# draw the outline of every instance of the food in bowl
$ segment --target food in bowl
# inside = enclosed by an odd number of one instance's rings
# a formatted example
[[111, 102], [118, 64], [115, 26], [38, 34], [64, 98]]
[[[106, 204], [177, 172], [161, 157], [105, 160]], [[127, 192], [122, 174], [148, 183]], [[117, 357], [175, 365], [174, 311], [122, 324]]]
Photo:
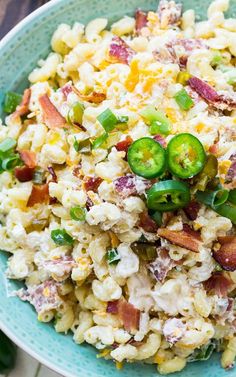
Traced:
[[208, 21], [196, 22], [194, 10], [182, 11], [181, 5], [171, 1], [161, 0], [157, 12], [137, 10], [134, 17], [125, 17], [114, 23], [108, 31], [106, 18], [97, 18], [84, 27], [81, 23], [59, 25], [52, 38], [52, 52], [29, 76], [30, 86], [22, 96], [13, 92], [7, 93], [4, 107], [8, 115], [0, 128], [1, 186], [0, 226], [1, 248], [13, 254], [8, 261], [7, 277], [25, 281], [25, 288], [15, 292], [21, 299], [32, 303], [41, 322], [54, 321], [56, 331], [66, 333], [71, 330], [76, 343], [88, 342], [99, 350], [99, 357], [114, 360], [120, 369], [124, 361], [141, 361], [156, 364], [159, 373], [166, 374], [182, 370], [188, 362], [208, 359], [214, 350], [222, 352], [222, 367], [233, 368], [236, 351], [235, 323], [236, 253], [236, 147], [235, 44], [236, 20], [223, 18], [228, 6], [228, 1], [213, 1], [208, 10]]

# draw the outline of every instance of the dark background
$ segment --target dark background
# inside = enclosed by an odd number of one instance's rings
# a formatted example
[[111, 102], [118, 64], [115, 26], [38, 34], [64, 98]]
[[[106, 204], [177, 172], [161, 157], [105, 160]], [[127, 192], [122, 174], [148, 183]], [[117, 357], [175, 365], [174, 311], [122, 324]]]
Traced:
[[27, 15], [36, 9], [40, 6], [48, 2], [50, 0], [0, 0], [0, 39], [14, 26], [22, 19]]

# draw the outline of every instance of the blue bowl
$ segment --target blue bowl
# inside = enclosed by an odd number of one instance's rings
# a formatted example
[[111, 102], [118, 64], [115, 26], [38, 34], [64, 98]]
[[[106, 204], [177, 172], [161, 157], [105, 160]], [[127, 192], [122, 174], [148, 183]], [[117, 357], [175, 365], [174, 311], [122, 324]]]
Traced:
[[[11, 339], [27, 352], [42, 363], [65, 376], [72, 377], [84, 376], [89, 377], [129, 377], [133, 376], [138, 377], [153, 377], [157, 375], [156, 367], [142, 364], [127, 364], [121, 372], [116, 370], [114, 362], [96, 358], [97, 351], [89, 345], [76, 345], [73, 341], [71, 335], [57, 334], [52, 325], [40, 323], [32, 306], [11, 295], [12, 291], [21, 287], [21, 283], [7, 281], [4, 273], [6, 269], [8, 254], [0, 252], [0, 327]], [[150, 0], [54, 0], [38, 9], [19, 24], [0, 42], [0, 92], [12, 90], [22, 91], [27, 85], [27, 77], [29, 73], [36, 65], [38, 60], [45, 57], [50, 49], [50, 42], [51, 36], [57, 25], [63, 22], [72, 23], [77, 20], [86, 23], [90, 20], [99, 16], [107, 16], [111, 22], [126, 14], [133, 14], [134, 10], [138, 7], [148, 10], [157, 8], [156, 1]], [[209, 361], [188, 364], [187, 368], [174, 376], [191, 377], [198, 377], [202, 375], [206, 377], [236, 377], [236, 371], [233, 370], [226, 372], [220, 367], [219, 358], [216, 354]], [[193, 1], [189, 0], [183, 0], [184, 7], [195, 9], [200, 18], [204, 18], [210, 1], [206, 0]], [[236, 0], [232, 0], [230, 15], [236, 17]]]

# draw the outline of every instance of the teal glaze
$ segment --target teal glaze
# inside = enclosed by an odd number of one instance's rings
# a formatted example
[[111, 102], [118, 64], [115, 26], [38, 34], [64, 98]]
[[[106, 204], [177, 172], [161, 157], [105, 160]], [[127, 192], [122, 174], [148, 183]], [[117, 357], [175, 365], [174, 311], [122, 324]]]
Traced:
[[[73, 342], [71, 334], [65, 335], [57, 334], [51, 325], [38, 322], [36, 314], [30, 304], [21, 301], [13, 296], [9, 296], [10, 292], [22, 286], [20, 282], [8, 282], [4, 275], [7, 264], [7, 253], [0, 253], [0, 327], [21, 347], [41, 362], [60, 373], [68, 377], [124, 377], [153, 377], [157, 375], [155, 366], [140, 364], [127, 364], [121, 372], [116, 370], [115, 363], [96, 358], [97, 351], [93, 347], [86, 345], [77, 345]], [[152, 0], [53, 0], [35, 12], [14, 29], [0, 44], [0, 91], [16, 90], [20, 91], [27, 86], [27, 75], [33, 69], [40, 58], [45, 57], [49, 51], [50, 38], [57, 25], [63, 22], [71, 23], [77, 21], [86, 22], [98, 16], [107, 16], [111, 22], [126, 14], [132, 14], [137, 7], [145, 9], [156, 9], [156, 1]], [[201, 377], [236, 377], [236, 370], [224, 372], [219, 363], [219, 358], [216, 354], [210, 361], [189, 364], [185, 370], [180, 373], [175, 374], [175, 377]], [[210, 0], [183, 0], [185, 9], [194, 8], [200, 18], [204, 18]], [[231, 0], [231, 8], [229, 12], [230, 16], [236, 16], [236, 0]]]

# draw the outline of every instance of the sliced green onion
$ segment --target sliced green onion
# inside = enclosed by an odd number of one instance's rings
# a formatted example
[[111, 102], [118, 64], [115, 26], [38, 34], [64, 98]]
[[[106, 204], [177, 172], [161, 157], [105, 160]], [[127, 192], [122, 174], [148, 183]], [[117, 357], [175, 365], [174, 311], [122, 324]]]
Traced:
[[214, 67], [219, 65], [223, 62], [223, 58], [222, 54], [218, 51], [216, 51], [215, 50], [214, 55], [211, 61], [211, 65]]
[[127, 116], [118, 116], [117, 118], [117, 122], [120, 123], [127, 123], [129, 121], [129, 117]]
[[92, 144], [92, 149], [96, 149], [102, 146], [102, 145], [107, 139], [109, 135], [106, 132], [102, 134], [102, 135], [95, 139], [93, 143]]
[[21, 103], [22, 97], [20, 94], [13, 92], [7, 92], [5, 98], [4, 106], [3, 108], [4, 112], [9, 114], [15, 111], [17, 106]]
[[17, 143], [16, 142], [13, 138], [7, 137], [9, 138], [7, 138], [0, 143], [0, 153], [5, 153], [12, 149], [16, 146]]
[[82, 124], [82, 120], [84, 111], [84, 105], [79, 102], [76, 102], [73, 106], [69, 111], [67, 115], [67, 121], [70, 125], [77, 124], [81, 125]]
[[203, 361], [208, 360], [211, 356], [215, 348], [215, 344], [211, 342], [204, 345], [199, 348], [195, 349], [193, 353], [187, 358], [188, 362]]
[[171, 125], [168, 119], [163, 112], [159, 111], [156, 110], [154, 106], [148, 106], [140, 112], [141, 116], [147, 121], [150, 123], [150, 132], [152, 135], [160, 133], [160, 134], [167, 135], [169, 134], [171, 129]]
[[221, 188], [214, 191], [208, 192], [203, 192], [199, 191], [196, 193], [196, 197], [198, 201], [213, 208], [220, 206], [228, 200], [229, 192], [226, 190]]
[[84, 221], [86, 217], [86, 213], [85, 209], [78, 205], [79, 206], [76, 206], [72, 208], [71, 207], [70, 214], [71, 218], [76, 221]]
[[21, 164], [21, 159], [20, 161], [19, 155], [12, 155], [2, 160], [1, 165], [2, 169], [5, 170], [11, 170], [13, 169], [17, 166]]
[[35, 169], [33, 174], [33, 178], [32, 180], [34, 184], [39, 184], [39, 185], [43, 184], [46, 178], [45, 175], [45, 171], [41, 169]]
[[156, 212], [153, 212], [150, 214], [151, 218], [155, 221], [158, 226], [161, 226], [162, 224], [162, 213], [158, 211], [154, 211]]
[[228, 198], [229, 202], [230, 202], [235, 205], [236, 205], [236, 189], [234, 189], [229, 192], [229, 196]]
[[58, 245], [73, 245], [74, 241], [72, 237], [64, 230], [66, 229], [56, 229], [51, 231], [51, 237], [54, 242]]
[[222, 216], [227, 218], [230, 219], [233, 224], [236, 224], [236, 206], [228, 202], [227, 202], [223, 204], [222, 205], [215, 208], [214, 207], [215, 212], [216, 212]]
[[176, 93], [174, 97], [177, 103], [181, 109], [186, 111], [190, 109], [194, 104], [194, 102], [185, 89], [182, 89]]
[[97, 117], [97, 119], [103, 127], [106, 132], [107, 133], [113, 130], [118, 122], [118, 120], [114, 113], [108, 108]]
[[77, 151], [75, 152], [86, 153], [87, 153], [91, 151], [91, 143], [89, 138], [84, 140], [83, 140], [79, 142], [75, 139], [75, 141], [73, 145], [75, 150]]
[[118, 263], [118, 262], [120, 259], [120, 257], [116, 248], [114, 248], [107, 251], [107, 259], [109, 264], [113, 264]]

